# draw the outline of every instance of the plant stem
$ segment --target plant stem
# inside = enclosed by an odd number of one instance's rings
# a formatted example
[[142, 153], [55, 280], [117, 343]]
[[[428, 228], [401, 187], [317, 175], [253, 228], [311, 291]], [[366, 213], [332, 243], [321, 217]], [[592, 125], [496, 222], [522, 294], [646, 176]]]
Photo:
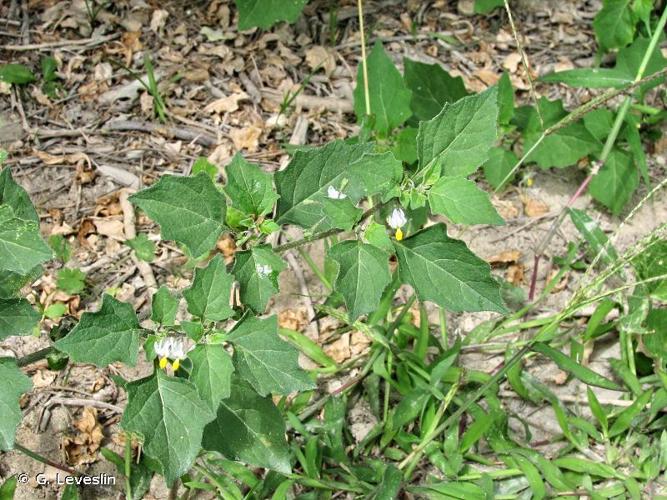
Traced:
[[133, 500], [131, 485], [131, 473], [132, 451], [132, 440], [131, 435], [127, 434], [126, 433], [125, 440], [124, 469], [126, 494], [127, 500]]
[[31, 458], [39, 462], [44, 464], [55, 468], [76, 477], [83, 476], [83, 474], [79, 473], [74, 469], [62, 464], [52, 461], [41, 455], [33, 451], [26, 448], [19, 443], [15, 442], [14, 446], [14, 450], [18, 451]]
[[51, 346], [34, 352], [22, 357], [17, 359], [16, 363], [18, 367], [23, 367], [39, 361], [45, 358], [50, 354], [55, 351], [55, 348]]
[[364, 24], [362, 0], [357, 0], [358, 15], [360, 30], [362, 60], [362, 67], [364, 88], [365, 106], [366, 115], [371, 115], [369, 88], [368, 82], [367, 59], [366, 53], [365, 32]]

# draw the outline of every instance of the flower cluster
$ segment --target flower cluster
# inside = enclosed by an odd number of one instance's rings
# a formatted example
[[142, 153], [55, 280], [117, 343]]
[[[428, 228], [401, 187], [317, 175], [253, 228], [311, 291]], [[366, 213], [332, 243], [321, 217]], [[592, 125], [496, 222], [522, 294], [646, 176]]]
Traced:
[[154, 349], [159, 359], [159, 365], [161, 369], [166, 369], [170, 359], [172, 362], [172, 367], [174, 371], [178, 370], [181, 361], [185, 359], [189, 350], [186, 345], [185, 339], [180, 337], [166, 337], [156, 342], [154, 346]]

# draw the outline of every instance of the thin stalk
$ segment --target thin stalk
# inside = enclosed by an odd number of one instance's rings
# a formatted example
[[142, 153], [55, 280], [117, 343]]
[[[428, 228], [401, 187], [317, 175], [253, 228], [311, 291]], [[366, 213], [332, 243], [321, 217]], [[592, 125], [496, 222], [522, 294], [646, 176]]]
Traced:
[[309, 267], [312, 272], [316, 275], [321, 282], [328, 290], [332, 290], [332, 285], [330, 281], [326, 277], [323, 272], [317, 265], [312, 258], [309, 253], [305, 252], [302, 248], [297, 248], [298, 253], [302, 257]]
[[79, 473], [74, 469], [65, 465], [52, 461], [41, 455], [25, 447], [20, 444], [15, 442], [14, 445], [14, 450], [18, 451], [31, 458], [39, 462], [50, 466], [67, 473], [75, 477], [84, 476], [84, 474]]
[[127, 500], [131, 500], [133, 498], [131, 484], [131, 480], [132, 446], [132, 440], [130, 435], [128, 434], [125, 438], [124, 468], [125, 482], [126, 496]]
[[16, 363], [18, 367], [23, 367], [42, 360], [46, 358], [50, 354], [55, 351], [55, 347], [48, 347], [43, 349], [39, 350], [17, 359]]
[[362, 68], [364, 89], [365, 107], [366, 114], [367, 116], [371, 115], [370, 98], [368, 81], [367, 60], [366, 52], [365, 33], [362, 0], [357, 0], [358, 16], [360, 31], [362, 60]]
[[440, 328], [441, 342], [443, 349], [448, 349], [449, 345], [447, 327], [447, 321], [446, 312], [443, 307], [439, 307], [439, 320]]

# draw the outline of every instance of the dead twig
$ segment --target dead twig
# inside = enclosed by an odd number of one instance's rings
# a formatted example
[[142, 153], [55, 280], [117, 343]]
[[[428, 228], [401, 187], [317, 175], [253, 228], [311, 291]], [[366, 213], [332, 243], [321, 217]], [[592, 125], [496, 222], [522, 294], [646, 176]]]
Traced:
[[51, 50], [55, 48], [77, 47], [84, 48], [92, 48], [104, 43], [120, 38], [121, 34], [119, 33], [109, 35], [100, 37], [75, 40], [62, 40], [37, 44], [17, 45], [4, 45], [0, 46], [0, 49], [11, 51]]
[[206, 133], [186, 128], [173, 127], [150, 123], [131, 120], [110, 121], [101, 129], [102, 133], [126, 131], [136, 131], [148, 133], [156, 133], [166, 137], [195, 142], [206, 147], [212, 147], [218, 144], [218, 139]]
[[[124, 189], [120, 191], [119, 202], [123, 215], [124, 231], [127, 239], [136, 239], [135, 216], [134, 208], [129, 201], [130, 190]], [[139, 271], [149, 292], [154, 292], [157, 288], [157, 283], [150, 264], [137, 258], [134, 252], [131, 257], [135, 265]]]

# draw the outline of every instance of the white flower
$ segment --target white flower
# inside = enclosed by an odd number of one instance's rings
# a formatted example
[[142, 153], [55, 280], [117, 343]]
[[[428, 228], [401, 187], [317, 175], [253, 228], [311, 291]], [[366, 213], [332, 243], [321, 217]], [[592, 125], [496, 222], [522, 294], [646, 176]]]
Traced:
[[166, 337], [156, 342], [154, 346], [155, 352], [160, 360], [159, 363], [160, 368], [164, 369], [169, 365], [168, 360], [173, 360], [172, 367], [174, 371], [178, 370], [181, 360], [185, 360], [190, 349], [186, 345], [185, 339], [181, 337]]
[[407, 219], [404, 212], [401, 208], [395, 208], [387, 219], [388, 225], [393, 229], [398, 229], [407, 224]]
[[327, 194], [330, 199], [341, 200], [347, 198], [347, 195], [342, 192], [337, 190], [334, 186], [332, 186], [332, 185], [328, 187]]
[[272, 270], [272, 269], [269, 265], [261, 264], [258, 263], [256, 266], [256, 271], [260, 277], [265, 278], [271, 274]]

